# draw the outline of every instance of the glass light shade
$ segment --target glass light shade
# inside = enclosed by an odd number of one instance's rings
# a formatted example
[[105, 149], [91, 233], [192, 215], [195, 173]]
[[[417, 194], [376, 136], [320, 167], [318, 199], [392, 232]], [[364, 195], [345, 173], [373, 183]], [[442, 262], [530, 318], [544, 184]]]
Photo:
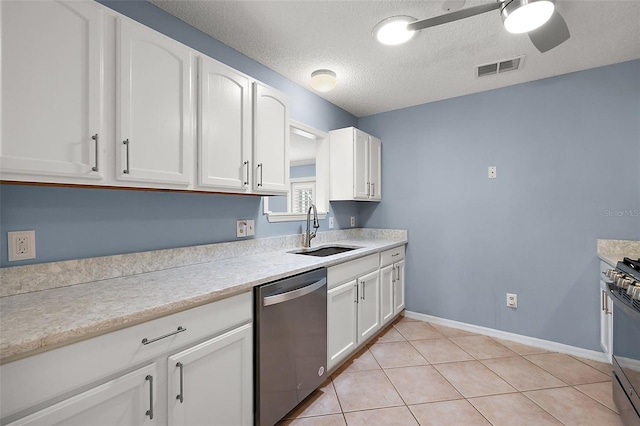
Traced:
[[311, 75], [311, 85], [313, 89], [319, 92], [326, 92], [330, 91], [336, 87], [337, 81], [335, 72], [325, 69], [314, 71]]
[[385, 19], [376, 25], [373, 30], [373, 36], [381, 43], [387, 45], [398, 45], [406, 42], [413, 38], [416, 32], [407, 30], [407, 25], [415, 21], [415, 18], [407, 16], [395, 16]]
[[503, 8], [501, 12], [506, 30], [512, 33], [525, 33], [540, 27], [550, 19], [554, 11], [554, 2], [547, 0], [513, 0]]

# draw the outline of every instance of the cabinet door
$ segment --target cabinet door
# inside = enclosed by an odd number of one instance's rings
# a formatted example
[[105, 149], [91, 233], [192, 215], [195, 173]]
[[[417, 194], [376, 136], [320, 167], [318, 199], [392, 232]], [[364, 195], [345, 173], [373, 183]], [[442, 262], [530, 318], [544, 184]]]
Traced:
[[253, 425], [253, 352], [252, 347], [253, 333], [251, 324], [247, 324], [231, 331], [195, 346], [168, 358], [168, 425]]
[[349, 355], [356, 347], [357, 343], [356, 319], [357, 313], [357, 281], [353, 280], [339, 286], [328, 291], [327, 296], [327, 352], [328, 356], [327, 365], [328, 370], [332, 368], [343, 359]]
[[116, 175], [119, 180], [171, 185], [185, 187], [192, 182], [194, 140], [193, 136], [192, 87], [192, 55], [188, 48], [154, 31], [140, 25], [119, 19], [118, 24], [119, 47], [118, 52], [118, 96], [119, 138], [116, 142], [117, 148]]
[[156, 423], [153, 411], [155, 406], [156, 384], [157, 371], [154, 363], [51, 406], [10, 424], [10, 426], [29, 425], [108, 426], [154, 425]]
[[252, 117], [250, 83], [247, 77], [216, 61], [206, 57], [201, 57], [199, 71], [199, 103], [198, 172], [198, 185], [206, 187], [231, 189], [241, 192], [250, 191], [251, 157]]
[[358, 279], [359, 290], [358, 295], [358, 319], [357, 323], [358, 333], [358, 343], [362, 342], [376, 332], [380, 327], [380, 282], [379, 271], [377, 270]]
[[405, 281], [404, 277], [405, 273], [405, 260], [402, 260], [394, 264], [395, 271], [394, 286], [394, 315], [398, 314], [405, 309], [405, 299], [404, 295], [405, 291]]
[[369, 197], [370, 186], [369, 171], [369, 135], [357, 129], [354, 129], [354, 139], [353, 143], [354, 155], [354, 160], [353, 171], [354, 175], [353, 180], [354, 184], [353, 193], [354, 199], [368, 199]]
[[254, 82], [254, 163], [252, 167], [254, 172], [253, 188], [256, 192], [278, 194], [284, 194], [288, 192], [289, 178], [289, 168], [288, 151], [290, 134], [289, 129], [289, 101], [285, 95], [275, 90]]
[[371, 187], [370, 188], [370, 200], [381, 200], [382, 196], [381, 189], [381, 140], [372, 136], [370, 137], [369, 156], [369, 174]]
[[600, 304], [600, 344], [605, 354], [610, 358], [612, 353], [613, 313], [612, 301], [605, 290], [602, 287], [607, 285], [601, 281]]
[[383, 325], [389, 322], [394, 317], [394, 279], [396, 275], [395, 265], [388, 265], [380, 270], [380, 284], [381, 290], [380, 294], [381, 310], [381, 320]]
[[91, 183], [104, 177], [101, 104], [102, 100], [103, 22], [101, 6], [94, 2], [60, 1], [0, 1], [2, 36], [2, 126], [0, 160], [1, 179], [34, 181]]

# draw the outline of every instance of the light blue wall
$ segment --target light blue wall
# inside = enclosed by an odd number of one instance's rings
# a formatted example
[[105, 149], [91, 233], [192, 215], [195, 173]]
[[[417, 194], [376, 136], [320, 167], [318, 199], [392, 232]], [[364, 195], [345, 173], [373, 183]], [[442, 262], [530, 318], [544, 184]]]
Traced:
[[[256, 219], [256, 237], [262, 237], [302, 233], [303, 222], [268, 223], [264, 215], [260, 197], [201, 194], [92, 189], [36, 187], [9, 185], [0, 185], [0, 263], [2, 267], [133, 252], [236, 240], [235, 221], [239, 219]], [[352, 115], [194, 28], [145, 1], [99, 1], [107, 6], [288, 94], [291, 102], [291, 118], [323, 131], [356, 125], [357, 119]], [[8, 263], [6, 252], [8, 231], [34, 229], [36, 233], [37, 259]], [[337, 205], [330, 213], [336, 217], [336, 229], [349, 227], [350, 216], [357, 216], [358, 205], [354, 202]], [[320, 230], [328, 230], [328, 220], [322, 220]]]
[[316, 176], [316, 164], [309, 164], [311, 165], [306, 165], [294, 166], [290, 167], [290, 178], [299, 178]]
[[[365, 227], [393, 227], [409, 229], [409, 242], [407, 258], [407, 309], [422, 313], [595, 350], [599, 350], [599, 262], [596, 256], [596, 238], [640, 239], [640, 176], [640, 61], [634, 61], [362, 118], [357, 126], [383, 140], [383, 201], [378, 205], [363, 205], [359, 215]], [[506, 308], [506, 292], [518, 293], [518, 310]], [[487, 179], [487, 166], [497, 166], [497, 180]], [[619, 217], [614, 214], [631, 210], [632, 215]]]

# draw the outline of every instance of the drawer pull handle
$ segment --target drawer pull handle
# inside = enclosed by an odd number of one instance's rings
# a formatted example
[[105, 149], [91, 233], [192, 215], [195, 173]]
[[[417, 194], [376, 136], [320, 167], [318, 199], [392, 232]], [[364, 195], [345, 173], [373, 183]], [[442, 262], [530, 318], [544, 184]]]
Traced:
[[147, 375], [145, 379], [145, 380], [149, 381], [149, 386], [150, 392], [149, 390], [150, 398], [149, 405], [150, 409], [146, 411], [145, 415], [149, 416], [149, 417], [152, 421], [153, 417], [153, 376], [149, 375]]
[[392, 257], [395, 257], [400, 255], [400, 253], [399, 253], [392, 254]]
[[152, 343], [165, 338], [182, 332], [187, 331], [187, 329], [182, 327], [183, 326], [179, 326], [176, 331], [167, 334], [153, 339], [148, 339], [146, 338], [142, 339], [142, 344], [145, 345]]
[[184, 398], [183, 397], [184, 394], [183, 389], [183, 371], [184, 367], [183, 363], [179, 362], [175, 364], [180, 370], [180, 393], [175, 398], [181, 402], [179, 403], [183, 403]]

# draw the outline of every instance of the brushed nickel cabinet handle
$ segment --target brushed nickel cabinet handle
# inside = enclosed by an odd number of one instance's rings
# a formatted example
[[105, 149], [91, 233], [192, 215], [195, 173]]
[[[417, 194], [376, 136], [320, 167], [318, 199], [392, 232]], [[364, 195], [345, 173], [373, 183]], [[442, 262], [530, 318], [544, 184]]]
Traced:
[[149, 394], [150, 392], [149, 410], [146, 411], [145, 415], [149, 416], [150, 419], [153, 419], [154, 410], [153, 409], [153, 378], [151, 375], [147, 375], [145, 379], [150, 382], [149, 383], [149, 390], [150, 388]]
[[99, 160], [99, 137], [97, 133], [90, 138], [95, 142], [95, 165], [96, 166], [92, 167], [92, 171], [97, 172], [99, 171], [99, 164], [98, 166]]
[[129, 174], [130, 172], [130, 143], [129, 139], [127, 139], [123, 141], [123, 143], [126, 147], [126, 167], [123, 171], [124, 174]]
[[375, 183], [371, 183], [371, 192], [372, 192], [371, 196], [375, 196]]
[[187, 329], [182, 327], [183, 326], [179, 326], [176, 331], [167, 334], [156, 338], [151, 339], [147, 339], [147, 338], [142, 339], [142, 344], [145, 345], [152, 343], [165, 338], [182, 332], [187, 331]]
[[263, 186], [263, 164], [261, 163], [259, 163], [257, 167], [259, 168], [260, 172], [260, 180], [257, 186]]
[[247, 186], [248, 186], [249, 182], [250, 169], [249, 165], [249, 161], [244, 161], [243, 166], [243, 167], [246, 166], [246, 181], [244, 181], [244, 185]]
[[184, 397], [183, 399], [184, 394], [183, 387], [183, 376], [184, 370], [183, 372], [184, 367], [183, 363], [179, 362], [175, 365], [180, 369], [180, 391], [178, 395], [177, 394], [176, 399], [180, 401], [180, 403], [183, 403]]

